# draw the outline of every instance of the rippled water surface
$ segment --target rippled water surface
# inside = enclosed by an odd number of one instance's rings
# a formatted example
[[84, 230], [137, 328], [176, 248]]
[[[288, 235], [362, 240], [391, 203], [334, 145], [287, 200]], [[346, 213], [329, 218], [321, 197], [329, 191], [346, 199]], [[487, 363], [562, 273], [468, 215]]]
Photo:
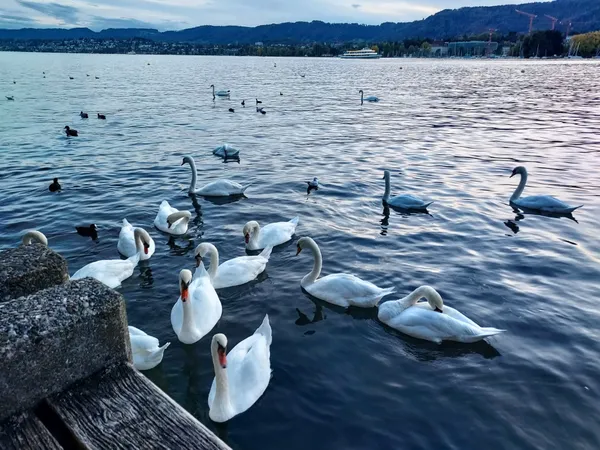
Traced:
[[[126, 300], [129, 323], [172, 344], [161, 365], [145, 374], [236, 449], [600, 449], [600, 434], [595, 419], [600, 415], [600, 240], [600, 63], [549, 61], [470, 61], [289, 59], [152, 56], [72, 55], [0, 53], [0, 249], [17, 245], [24, 230], [37, 227], [49, 237], [49, 245], [68, 259], [70, 273], [95, 260], [117, 258], [116, 244], [122, 218], [147, 229], [156, 241], [156, 254], [119, 288]], [[325, 274], [346, 271], [386, 287], [396, 286], [395, 299], [426, 283], [437, 288], [448, 305], [458, 308], [480, 324], [508, 330], [505, 334], [474, 345], [444, 344], [440, 346], [404, 336], [378, 323], [375, 310], [345, 310], [312, 300], [300, 288], [300, 279], [313, 267], [310, 253], [295, 257], [295, 243], [275, 249], [265, 275], [256, 283], [219, 292], [224, 314], [214, 331], [227, 334], [231, 347], [254, 331], [268, 312], [274, 332], [271, 353], [273, 376], [266, 393], [251, 409], [225, 425], [214, 425], [208, 417], [207, 398], [213, 376], [208, 337], [189, 347], [178, 342], [170, 324], [170, 309], [178, 297], [178, 271], [194, 267], [193, 248], [203, 240], [217, 245], [222, 261], [245, 253], [241, 229], [248, 219], [265, 223], [301, 216], [297, 235], [311, 235], [322, 248]], [[571, 204], [585, 204], [573, 219], [514, 213], [507, 201], [519, 181], [508, 175], [516, 165], [526, 165], [530, 173], [526, 194], [552, 194]], [[196, 158], [199, 184], [223, 177], [252, 185], [245, 198], [225, 205], [187, 196], [191, 168], [179, 164], [186, 153]], [[427, 214], [406, 215], [382, 208], [383, 172], [392, 171], [392, 193], [410, 192], [435, 201]], [[161, 200], [193, 213], [193, 224], [186, 238], [169, 239], [151, 226]], [[226, 141], [241, 150], [241, 163], [222, 163], [210, 150]], [[98, 242], [77, 235], [73, 227], [94, 222], [101, 228]], [[231, 99], [211, 101], [210, 83], [231, 91]], [[360, 105], [358, 90], [381, 97], [380, 103]], [[307, 196], [305, 181], [317, 175], [323, 187]], [[107, 121], [79, 119], [79, 111], [107, 114]], [[59, 177], [64, 191], [54, 195], [47, 190], [53, 177]], [[79, 130], [79, 138], [67, 138], [61, 130], [66, 124]], [[254, 98], [262, 99], [267, 115], [255, 113]]]

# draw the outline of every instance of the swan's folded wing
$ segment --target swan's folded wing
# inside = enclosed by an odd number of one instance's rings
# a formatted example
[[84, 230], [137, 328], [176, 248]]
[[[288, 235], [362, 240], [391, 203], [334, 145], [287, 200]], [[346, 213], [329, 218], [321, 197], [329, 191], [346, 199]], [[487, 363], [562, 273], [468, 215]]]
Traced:
[[134, 354], [147, 355], [151, 354], [159, 348], [159, 342], [157, 338], [150, 336], [130, 335], [132, 352]]
[[104, 260], [91, 263], [78, 270], [70, 279], [78, 279], [88, 277], [94, 278], [112, 288], [119, 286], [121, 281], [131, 276], [134, 266], [130, 260]]
[[519, 206], [531, 209], [538, 209], [555, 210], [559, 211], [569, 209], [573, 207], [552, 196], [540, 195], [542, 196], [530, 196], [517, 199], [515, 203]]
[[396, 205], [406, 207], [421, 207], [427, 203], [423, 200], [417, 197], [410, 194], [402, 194], [404, 195], [399, 195], [389, 199], [388, 203], [393, 206]]
[[480, 330], [478, 326], [474, 326], [469, 323], [460, 321], [455, 319], [449, 315], [422, 308], [410, 307], [389, 322], [390, 326], [397, 328], [408, 334], [432, 340], [446, 340], [463, 336], [475, 336], [480, 334]]
[[357, 302], [363, 300], [367, 301], [382, 295], [382, 289], [371, 283], [349, 274], [332, 274], [319, 279], [306, 290], [310, 293], [331, 303], [343, 306], [349, 306]]

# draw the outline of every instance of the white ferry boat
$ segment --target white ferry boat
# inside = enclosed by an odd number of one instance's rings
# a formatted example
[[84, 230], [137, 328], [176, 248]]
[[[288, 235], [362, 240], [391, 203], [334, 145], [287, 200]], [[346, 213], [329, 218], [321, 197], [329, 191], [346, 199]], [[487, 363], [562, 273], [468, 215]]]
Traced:
[[339, 56], [340, 58], [345, 59], [377, 59], [381, 57], [378, 53], [373, 50], [366, 47], [361, 50], [351, 50], [347, 51], [342, 55]]

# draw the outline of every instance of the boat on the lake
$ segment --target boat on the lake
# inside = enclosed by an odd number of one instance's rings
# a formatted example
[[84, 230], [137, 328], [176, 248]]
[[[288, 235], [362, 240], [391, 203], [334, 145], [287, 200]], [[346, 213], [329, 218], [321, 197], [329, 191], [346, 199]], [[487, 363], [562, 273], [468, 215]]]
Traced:
[[369, 48], [366, 47], [361, 50], [348, 50], [343, 54], [338, 57], [345, 59], [377, 59], [381, 57], [381, 55]]

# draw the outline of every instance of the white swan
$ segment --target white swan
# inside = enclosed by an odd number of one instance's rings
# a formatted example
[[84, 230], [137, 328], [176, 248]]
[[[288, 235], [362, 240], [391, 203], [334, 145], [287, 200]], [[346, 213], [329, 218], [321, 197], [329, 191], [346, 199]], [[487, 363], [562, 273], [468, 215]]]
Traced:
[[35, 230], [32, 230], [27, 232], [23, 235], [22, 240], [23, 245], [29, 245], [35, 242], [39, 243], [45, 246], [48, 246], [48, 241], [45, 235], [39, 231]]
[[368, 102], [378, 102], [379, 100], [379, 98], [375, 96], [371, 96], [364, 98], [364, 94], [363, 90], [359, 90], [359, 92], [361, 95], [361, 104], [362, 106], [365, 100]]
[[[436, 290], [428, 286], [421, 286], [402, 299], [383, 303], [379, 306], [378, 317], [380, 321], [397, 330], [413, 337], [439, 343], [446, 340], [468, 343], [476, 342], [490, 336], [506, 331], [490, 327], [481, 327], [455, 309], [444, 305], [441, 297]], [[423, 297], [427, 298], [427, 302], [417, 302]]]
[[268, 247], [274, 247], [287, 242], [292, 239], [299, 221], [299, 217], [295, 217], [287, 222], [281, 222], [271, 223], [261, 228], [258, 222], [254, 221], [250, 221], [245, 224], [243, 228], [243, 232], [246, 244], [246, 249], [251, 250], [259, 250]]
[[510, 199], [510, 203], [520, 208], [560, 214], [568, 214], [583, 206], [583, 205], [573, 207], [551, 196], [544, 195], [538, 196], [520, 197], [526, 185], [528, 176], [526, 168], [522, 166], [518, 166], [512, 171], [511, 178], [517, 174], [521, 175], [520, 183]]
[[239, 150], [234, 148], [228, 144], [224, 144], [224, 145], [218, 147], [213, 150], [213, 155], [219, 156], [225, 158], [238, 158], [239, 156]]
[[191, 218], [191, 213], [188, 211], [180, 211], [170, 206], [171, 205], [165, 200], [159, 205], [159, 210], [155, 219], [154, 222], [155, 227], [161, 231], [173, 235], [184, 235], [188, 230], [188, 225]]
[[213, 93], [213, 97], [215, 96], [226, 97], [230, 96], [230, 90], [226, 90], [216, 91], [215, 93], [215, 86], [213, 85], [209, 86], [212, 88]]
[[273, 247], [267, 247], [258, 256], [242, 256], [231, 259], [219, 265], [219, 256], [217, 248], [213, 244], [207, 243], [201, 243], [196, 247], [195, 256], [198, 267], [202, 262], [202, 258], [209, 254], [210, 256], [210, 266], [208, 271], [212, 284], [215, 289], [225, 288], [235, 286], [242, 285], [253, 280], [264, 271], [269, 260], [269, 258]]
[[139, 227], [134, 230], [137, 253], [125, 260], [116, 259], [114, 260], [102, 260], [91, 263], [76, 271], [71, 280], [89, 277], [94, 278], [111, 288], [115, 288], [121, 285], [121, 282], [131, 276], [140, 259], [142, 254], [148, 251], [149, 245], [149, 236], [147, 232]]
[[180, 296], [171, 311], [171, 322], [173, 330], [183, 344], [191, 344], [195, 343], [212, 330], [222, 315], [222, 306], [218, 296], [203, 265], [199, 265], [192, 280], [191, 271], [185, 269], [180, 272]]
[[243, 195], [245, 191], [250, 185], [245, 186], [245, 187], [238, 183], [227, 179], [222, 179], [211, 182], [196, 190], [197, 172], [195, 162], [191, 156], [184, 156], [181, 166], [187, 163], [190, 165], [192, 172], [192, 179], [188, 192], [207, 197], [222, 197]]
[[390, 198], [390, 171], [385, 169], [383, 178], [385, 181], [385, 192], [383, 198], [384, 204], [394, 207], [406, 210], [424, 210], [433, 203], [433, 201], [427, 202], [419, 198], [409, 194], [403, 194]]
[[133, 326], [128, 326], [129, 333], [134, 367], [139, 370], [149, 370], [160, 364], [163, 358], [164, 352], [169, 346], [171, 342], [168, 342], [161, 347], [157, 338], [150, 336], [143, 331]]
[[383, 297], [394, 292], [395, 288], [389, 288], [383, 289], [369, 282], [363, 280], [353, 275], [342, 273], [328, 275], [319, 279], [322, 266], [322, 256], [319, 248], [315, 241], [309, 237], [301, 237], [297, 244], [297, 256], [304, 248], [308, 248], [313, 252], [314, 261], [313, 270], [302, 278], [301, 285], [310, 295], [335, 305], [343, 307], [354, 306], [368, 308], [376, 306]]
[[[118, 252], [126, 257], [133, 257], [137, 252], [134, 234], [134, 227], [125, 219], [123, 219], [122, 226], [119, 235], [117, 246]], [[155, 253], [155, 241], [148, 235], [149, 240], [147, 252], [142, 252], [140, 260], [148, 260]]]
[[226, 355], [227, 341], [226, 335], [216, 334], [213, 338], [211, 344], [211, 352], [215, 375], [208, 397], [209, 417], [216, 422], [224, 422], [247, 410], [260, 398], [267, 388], [271, 377], [270, 356], [270, 347], [272, 340], [272, 332], [267, 314], [260, 327], [250, 336], [237, 344], [230, 352]]

